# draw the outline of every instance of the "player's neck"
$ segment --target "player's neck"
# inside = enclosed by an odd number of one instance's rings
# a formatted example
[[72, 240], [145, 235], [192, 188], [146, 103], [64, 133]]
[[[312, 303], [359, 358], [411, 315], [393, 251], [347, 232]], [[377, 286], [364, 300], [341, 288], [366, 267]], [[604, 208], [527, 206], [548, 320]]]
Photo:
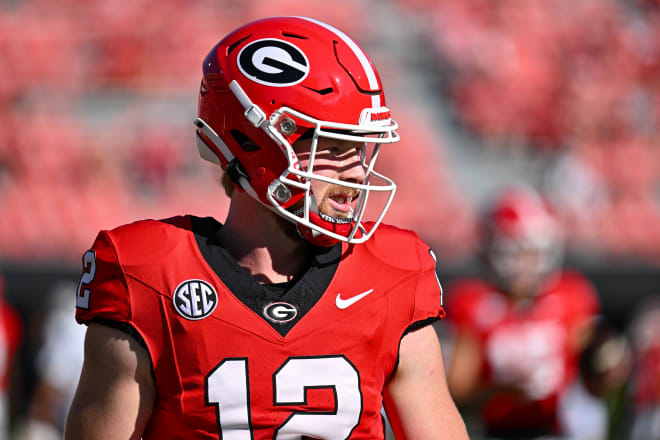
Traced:
[[311, 245], [291, 232], [293, 225], [289, 223], [255, 201], [248, 195], [244, 193], [238, 193], [233, 196], [228, 216], [220, 233], [220, 238], [224, 247], [236, 260], [240, 266], [248, 270], [257, 281], [275, 283], [286, 282], [301, 275], [308, 267], [313, 250]]

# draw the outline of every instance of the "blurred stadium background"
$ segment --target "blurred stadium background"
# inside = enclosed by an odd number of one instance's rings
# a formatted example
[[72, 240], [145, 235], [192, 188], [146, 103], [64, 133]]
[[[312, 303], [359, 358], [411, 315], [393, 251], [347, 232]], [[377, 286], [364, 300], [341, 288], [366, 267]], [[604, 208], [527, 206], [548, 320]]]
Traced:
[[41, 328], [50, 293], [59, 281], [78, 281], [81, 254], [91, 245], [97, 231], [142, 218], [161, 218], [183, 213], [224, 217], [227, 205], [214, 167], [199, 160], [192, 136], [202, 58], [220, 37], [244, 22], [270, 15], [306, 15], [329, 22], [353, 36], [371, 55], [384, 81], [390, 106], [401, 125], [402, 142], [381, 155], [381, 169], [400, 183], [397, 197], [386, 221], [415, 230], [434, 247], [440, 259], [439, 275], [445, 282], [475, 270], [476, 222], [484, 203], [503, 185], [525, 181], [547, 195], [566, 226], [567, 264], [582, 269], [597, 287], [606, 316], [623, 329], [642, 298], [660, 294], [660, 4], [653, 0], [363, 0], [326, 2], [311, 0], [133, 0], [129, 2], [105, 0], [0, 0], [0, 267], [5, 283], [4, 295], [24, 319], [25, 335], [18, 359], [21, 371], [12, 396], [12, 421], [23, 417], [32, 391], [35, 354], [42, 343]]

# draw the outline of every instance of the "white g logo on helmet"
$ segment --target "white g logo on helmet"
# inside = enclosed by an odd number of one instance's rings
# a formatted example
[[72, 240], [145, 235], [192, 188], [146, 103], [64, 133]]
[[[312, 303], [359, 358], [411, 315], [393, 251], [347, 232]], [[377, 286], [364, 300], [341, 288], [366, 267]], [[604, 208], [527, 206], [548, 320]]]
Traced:
[[248, 44], [238, 54], [237, 61], [240, 71], [249, 79], [260, 84], [277, 87], [291, 86], [299, 83], [305, 79], [309, 72], [309, 63], [307, 58], [301, 50], [291, 43], [277, 39], [261, 39]]

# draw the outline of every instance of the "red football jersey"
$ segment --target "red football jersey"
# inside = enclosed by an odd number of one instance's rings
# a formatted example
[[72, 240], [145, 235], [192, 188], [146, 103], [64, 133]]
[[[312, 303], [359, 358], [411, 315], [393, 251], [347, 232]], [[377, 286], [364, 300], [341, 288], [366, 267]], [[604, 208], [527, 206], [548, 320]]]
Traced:
[[489, 429], [498, 432], [525, 430], [536, 431], [557, 431], [556, 404], [560, 393], [576, 378], [579, 353], [571, 336], [576, 328], [595, 317], [599, 310], [599, 302], [595, 291], [586, 278], [576, 272], [565, 272], [554, 275], [533, 299], [532, 303], [523, 307], [516, 306], [509, 297], [493, 286], [480, 280], [470, 279], [458, 281], [448, 290], [446, 307], [452, 324], [460, 331], [470, 332], [480, 340], [482, 353], [481, 380], [483, 385], [511, 385], [522, 390], [522, 395], [511, 391], [496, 392], [485, 403], [483, 409], [484, 422]]
[[[142, 221], [100, 233], [91, 249], [83, 257], [84, 269], [78, 293], [76, 318], [81, 324], [97, 318], [129, 324], [140, 337], [151, 355], [157, 389], [157, 401], [143, 439], [194, 438], [233, 440], [314, 438], [335, 439], [383, 439], [381, 411], [383, 386], [396, 368], [399, 342], [408, 329], [444, 316], [434, 262], [428, 247], [414, 233], [383, 225], [365, 245], [341, 245], [341, 257], [327, 286], [307, 311], [286, 297], [261, 306], [249, 306], [227, 287], [227, 280], [209, 265], [208, 250], [201, 250], [192, 227], [197, 218], [186, 216], [163, 221]], [[298, 319], [287, 332], [278, 331], [278, 324]], [[256, 287], [244, 284], [248, 290]]]

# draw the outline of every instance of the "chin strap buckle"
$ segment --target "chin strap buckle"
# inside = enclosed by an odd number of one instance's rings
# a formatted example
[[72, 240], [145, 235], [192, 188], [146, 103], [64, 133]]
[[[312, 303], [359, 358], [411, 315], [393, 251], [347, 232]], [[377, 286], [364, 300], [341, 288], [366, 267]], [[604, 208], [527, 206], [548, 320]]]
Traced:
[[238, 159], [234, 158], [234, 159], [228, 162], [225, 168], [225, 171], [233, 181], [243, 189], [245, 189], [244, 185], [240, 182], [249, 182], [250, 178]]

